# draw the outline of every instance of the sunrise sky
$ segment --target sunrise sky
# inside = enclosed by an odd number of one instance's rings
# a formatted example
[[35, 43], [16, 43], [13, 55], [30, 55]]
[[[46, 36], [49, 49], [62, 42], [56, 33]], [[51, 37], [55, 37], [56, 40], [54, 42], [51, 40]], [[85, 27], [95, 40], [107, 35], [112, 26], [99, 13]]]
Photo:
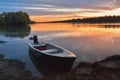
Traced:
[[0, 1], [0, 13], [5, 12], [22, 11], [27, 12], [30, 16], [31, 19], [35, 21], [41, 22], [48, 21], [64, 20], [68, 19], [77, 18], [94, 17], [98, 16], [115, 15], [120, 15], [120, 0], [3, 0], [5, 1], [1, 0]]

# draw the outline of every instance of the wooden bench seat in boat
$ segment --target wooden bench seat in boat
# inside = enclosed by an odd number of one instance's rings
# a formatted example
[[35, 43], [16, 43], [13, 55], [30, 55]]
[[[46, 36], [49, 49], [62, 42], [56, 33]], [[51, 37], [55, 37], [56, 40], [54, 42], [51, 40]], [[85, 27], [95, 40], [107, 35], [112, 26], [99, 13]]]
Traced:
[[48, 50], [43, 50], [40, 52], [46, 53], [57, 52], [59, 50], [55, 49], [46, 49]]

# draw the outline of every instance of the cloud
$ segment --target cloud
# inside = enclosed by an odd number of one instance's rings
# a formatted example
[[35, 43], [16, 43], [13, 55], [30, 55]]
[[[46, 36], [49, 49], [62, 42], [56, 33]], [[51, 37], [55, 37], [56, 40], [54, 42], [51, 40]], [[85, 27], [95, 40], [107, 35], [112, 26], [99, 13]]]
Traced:
[[71, 14], [78, 13], [82, 14], [91, 13], [97, 13], [111, 10], [117, 8], [119, 8], [120, 6], [120, 0], [11, 0], [13, 1], [9, 0], [4, 0], [4, 2], [1, 0], [0, 1], [0, 10], [1, 12], [6, 11], [20, 11], [20, 10], [28, 12], [31, 15], [46, 15], [61, 14]]
[[120, 7], [120, 0], [107, 0], [108, 2], [107, 7], [109, 7], [111, 9], [115, 9]]

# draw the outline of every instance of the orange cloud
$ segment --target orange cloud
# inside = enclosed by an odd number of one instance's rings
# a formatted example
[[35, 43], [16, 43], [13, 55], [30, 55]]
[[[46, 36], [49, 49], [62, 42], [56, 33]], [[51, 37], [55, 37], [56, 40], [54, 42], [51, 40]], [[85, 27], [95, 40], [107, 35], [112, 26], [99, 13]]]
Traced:
[[55, 15], [51, 15], [37, 16], [30, 16], [30, 19], [34, 21], [41, 22], [45, 22], [54, 21], [58, 21], [71, 19], [76, 18], [81, 18], [85, 16], [80, 16], [76, 14], [78, 13], [74, 13], [72, 14], [67, 14], [63, 15], [59, 14]]
[[108, 10], [97, 10], [99, 11], [95, 10], [86, 10], [78, 12], [76, 12], [69, 14], [63, 14], [49, 15], [44, 15], [42, 16], [43, 15], [37, 16], [30, 16], [31, 20], [39, 22], [43, 22], [56, 21], [66, 20], [71, 19], [80, 18], [93, 17], [103, 16], [110, 15], [120, 15], [120, 8], [116, 8], [118, 9]]
[[[69, 19], [78, 18], [93, 17], [101, 16], [112, 15], [120, 15], [119, 12], [120, 14], [120, 0], [92, 0], [92, 2], [94, 2], [89, 4], [87, 1], [83, 1], [77, 0], [79, 2], [71, 1], [70, 0], [69, 5], [68, 3], [64, 3], [64, 5], [60, 4], [62, 3], [58, 4], [44, 5], [40, 6], [42, 7], [35, 6], [37, 7], [25, 7], [31, 11], [33, 10], [34, 14], [37, 13], [35, 14], [39, 14], [37, 15], [32, 16], [31, 14], [31, 20], [40, 22], [55, 21], [65, 20]], [[84, 3], [84, 5], [81, 4]], [[76, 4], [71, 4], [74, 3]], [[69, 0], [65, 0], [67, 1]], [[60, 2], [62, 2], [61, 0]]]

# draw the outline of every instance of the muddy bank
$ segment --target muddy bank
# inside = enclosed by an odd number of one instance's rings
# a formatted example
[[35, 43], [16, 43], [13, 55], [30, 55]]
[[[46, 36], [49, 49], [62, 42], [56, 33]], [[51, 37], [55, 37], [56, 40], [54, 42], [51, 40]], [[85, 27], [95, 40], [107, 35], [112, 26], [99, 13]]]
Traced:
[[53, 79], [51, 80], [120, 80], [120, 55], [115, 55], [110, 57], [109, 57], [104, 60], [98, 62], [90, 63], [79, 63], [79, 65], [69, 72], [61, 74], [57, 74], [57, 76]]
[[25, 69], [25, 64], [21, 62], [16, 60], [4, 59], [4, 55], [0, 55], [0, 80], [37, 80], [37, 78], [33, 77], [32, 76], [30, 72], [26, 70]]

